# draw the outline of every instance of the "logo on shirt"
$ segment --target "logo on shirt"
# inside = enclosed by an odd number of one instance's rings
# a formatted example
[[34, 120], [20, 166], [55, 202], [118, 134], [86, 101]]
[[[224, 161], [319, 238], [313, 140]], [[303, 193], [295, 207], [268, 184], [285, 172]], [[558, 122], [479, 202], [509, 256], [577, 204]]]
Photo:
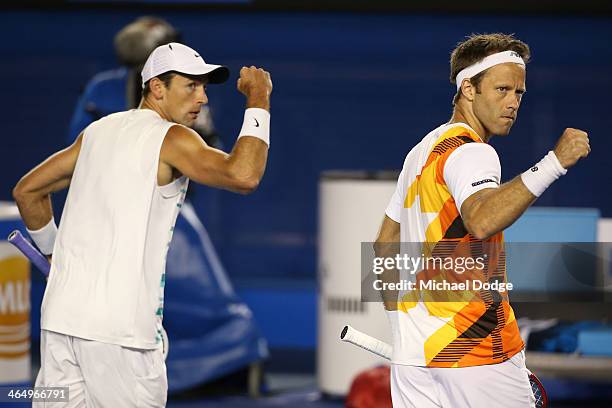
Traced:
[[532, 172], [536, 172], [538, 171], [538, 167], [536, 166], [535, 166], [530, 169]]
[[490, 179], [484, 179], [479, 181], [478, 181], [471, 184], [473, 187], [487, 183], [493, 183], [497, 184], [494, 180]]

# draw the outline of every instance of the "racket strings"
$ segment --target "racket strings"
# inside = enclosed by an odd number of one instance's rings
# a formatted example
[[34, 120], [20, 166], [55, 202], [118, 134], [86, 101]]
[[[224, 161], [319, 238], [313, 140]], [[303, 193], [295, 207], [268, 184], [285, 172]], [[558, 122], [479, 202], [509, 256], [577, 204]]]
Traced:
[[529, 375], [529, 379], [533, 395], [535, 399], [535, 408], [546, 408], [548, 404], [547, 403], [547, 398], [543, 386], [537, 378], [533, 374]]

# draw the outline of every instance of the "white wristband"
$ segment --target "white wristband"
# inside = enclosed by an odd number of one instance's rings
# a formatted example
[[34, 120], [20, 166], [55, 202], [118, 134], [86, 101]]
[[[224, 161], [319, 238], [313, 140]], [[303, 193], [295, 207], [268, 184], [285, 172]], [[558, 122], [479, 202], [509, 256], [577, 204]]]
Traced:
[[529, 191], [537, 197], [538, 197], [556, 180], [561, 176], [567, 174], [567, 169], [563, 168], [558, 159], [553, 151], [550, 151], [543, 159], [530, 169], [521, 174], [521, 179]]
[[269, 146], [270, 144], [270, 114], [267, 110], [259, 108], [247, 108], [245, 112], [243, 125], [238, 138], [245, 136], [250, 136], [258, 138], [263, 141]]
[[52, 254], [55, 241], [58, 230], [53, 217], [52, 217], [48, 224], [40, 229], [33, 231], [26, 228], [29, 234], [32, 239], [36, 244], [42, 254], [47, 255]]

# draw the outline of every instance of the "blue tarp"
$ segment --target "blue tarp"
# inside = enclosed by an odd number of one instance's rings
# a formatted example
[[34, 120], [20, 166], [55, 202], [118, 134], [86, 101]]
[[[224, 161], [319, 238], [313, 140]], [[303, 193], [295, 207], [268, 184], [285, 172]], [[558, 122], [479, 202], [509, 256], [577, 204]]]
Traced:
[[247, 365], [251, 362], [267, 358], [268, 350], [266, 342], [255, 323], [250, 309], [238, 298], [219, 260], [206, 231], [189, 202], [185, 202], [177, 222], [167, 260], [164, 314], [164, 326], [170, 339], [170, 352], [166, 362], [167, 366], [170, 392], [185, 389], [229, 373]]

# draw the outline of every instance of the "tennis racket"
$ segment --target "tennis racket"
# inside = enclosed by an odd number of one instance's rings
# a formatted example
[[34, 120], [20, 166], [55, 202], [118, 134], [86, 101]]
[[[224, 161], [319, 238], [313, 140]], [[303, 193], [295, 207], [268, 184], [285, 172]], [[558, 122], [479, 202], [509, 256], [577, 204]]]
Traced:
[[[48, 278], [50, 271], [50, 264], [47, 258], [39, 251], [23, 236], [19, 230], [15, 230], [9, 234], [7, 240], [21, 251], [30, 261], [34, 265]], [[169, 350], [169, 340], [166, 331], [162, 327], [162, 347], [164, 358], [166, 360]]]
[[536, 375], [530, 372], [529, 371], [529, 375], [528, 375], [532, 391], [536, 401], [534, 406], [537, 408], [544, 408], [548, 407], [548, 398], [544, 386]]
[[[373, 353], [388, 360], [391, 360], [392, 352], [392, 347], [388, 344], [364, 333], [348, 325], [343, 328], [340, 337], [342, 341], [350, 343]], [[535, 407], [538, 408], [548, 408], [548, 398], [544, 388], [541, 382], [533, 373], [529, 372], [528, 376], [533, 394], [536, 400]]]

